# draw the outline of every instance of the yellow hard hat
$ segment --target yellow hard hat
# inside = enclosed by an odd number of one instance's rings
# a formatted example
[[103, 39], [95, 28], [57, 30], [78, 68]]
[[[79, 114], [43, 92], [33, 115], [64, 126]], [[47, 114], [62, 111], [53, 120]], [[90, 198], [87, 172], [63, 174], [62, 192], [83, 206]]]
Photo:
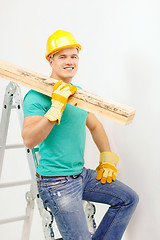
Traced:
[[61, 30], [58, 30], [50, 36], [47, 41], [46, 49], [46, 53], [45, 56], [48, 61], [48, 56], [53, 53], [65, 48], [72, 47], [77, 47], [80, 52], [81, 48], [81, 45], [77, 43], [77, 42], [74, 36], [69, 32]]

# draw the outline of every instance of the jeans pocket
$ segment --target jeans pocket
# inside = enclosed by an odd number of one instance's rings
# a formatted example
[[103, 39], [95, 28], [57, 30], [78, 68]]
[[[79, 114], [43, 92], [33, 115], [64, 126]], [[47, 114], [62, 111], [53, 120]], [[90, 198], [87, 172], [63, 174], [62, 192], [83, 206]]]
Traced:
[[56, 179], [53, 181], [48, 181], [47, 184], [47, 188], [50, 192], [50, 190], [53, 191], [54, 189], [54, 191], [62, 187], [67, 184], [68, 180], [68, 178], [66, 177], [62, 177], [64, 178]]

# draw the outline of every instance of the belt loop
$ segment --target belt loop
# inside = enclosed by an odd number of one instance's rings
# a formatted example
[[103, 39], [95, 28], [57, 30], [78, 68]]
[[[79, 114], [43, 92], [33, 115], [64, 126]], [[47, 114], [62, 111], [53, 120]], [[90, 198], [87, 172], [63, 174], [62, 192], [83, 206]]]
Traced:
[[74, 179], [78, 178], [81, 174], [81, 173], [76, 175], [72, 175], [70, 176]]

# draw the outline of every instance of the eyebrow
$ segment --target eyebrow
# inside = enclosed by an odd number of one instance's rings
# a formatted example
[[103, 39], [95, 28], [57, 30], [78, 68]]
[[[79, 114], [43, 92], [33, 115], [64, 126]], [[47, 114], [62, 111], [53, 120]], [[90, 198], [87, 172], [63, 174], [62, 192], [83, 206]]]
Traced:
[[66, 54], [61, 54], [58, 56], [66, 56]]
[[[65, 54], [61, 54], [57, 57], [65, 56], [64, 57], [69, 55]], [[71, 54], [71, 56], [78, 56], [78, 54]]]
[[72, 56], [78, 56], [78, 54], [72, 54]]

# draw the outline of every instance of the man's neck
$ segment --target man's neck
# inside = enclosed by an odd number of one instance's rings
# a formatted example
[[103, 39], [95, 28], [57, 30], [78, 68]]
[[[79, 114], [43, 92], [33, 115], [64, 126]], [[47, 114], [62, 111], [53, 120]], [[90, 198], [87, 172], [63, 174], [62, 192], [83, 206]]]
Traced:
[[59, 81], [60, 80], [61, 80], [66, 83], [69, 84], [72, 82], [72, 78], [64, 78], [66, 79], [62, 78], [64, 79], [59, 79], [58, 77], [54, 77], [54, 75], [52, 73], [50, 77], [54, 79]]

